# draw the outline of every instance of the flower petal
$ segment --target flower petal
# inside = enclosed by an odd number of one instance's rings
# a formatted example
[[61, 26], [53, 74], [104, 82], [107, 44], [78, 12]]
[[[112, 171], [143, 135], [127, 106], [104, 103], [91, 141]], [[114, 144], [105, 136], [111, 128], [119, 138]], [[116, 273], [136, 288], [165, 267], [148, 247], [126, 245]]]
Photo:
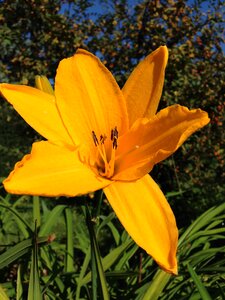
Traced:
[[72, 140], [70, 138], [59, 114], [55, 102], [55, 97], [49, 94], [32, 87], [22, 85], [0, 84], [0, 91], [10, 104], [12, 104], [16, 111], [21, 115], [24, 120], [45, 138], [56, 144], [63, 145], [68, 145], [73, 146]]
[[122, 89], [125, 99], [127, 103], [127, 107], [130, 125], [134, 123], [136, 119], [144, 117], [150, 118], [157, 112], [158, 105], [162, 92], [164, 81], [165, 70], [168, 58], [168, 51], [166, 46], [161, 46], [156, 50], [149, 55], [141, 62], [138, 65], [133, 71]]
[[72, 151], [66, 148], [51, 144], [50, 142], [40, 142], [34, 143], [31, 154], [25, 156], [21, 161], [16, 164], [14, 169], [9, 176], [3, 183], [6, 190], [11, 193], [18, 194], [40, 195], [47, 196], [74, 196], [88, 193], [102, 188], [109, 184], [110, 181], [97, 177], [93, 171], [79, 160], [77, 151]]
[[141, 177], [150, 172], [155, 164], [165, 159], [176, 151], [192, 133], [204, 126], [209, 122], [208, 114], [200, 109], [189, 110], [185, 107], [174, 105], [162, 110], [150, 120], [146, 119], [138, 119], [129, 132], [119, 139], [116, 161], [115, 174], [112, 179], [115, 180], [136, 180]]
[[104, 191], [108, 200], [124, 227], [138, 245], [144, 249], [148, 254], [152, 256], [163, 269], [174, 274], [177, 274], [177, 269], [176, 252], [177, 248], [178, 232], [175, 219], [170, 207], [161, 190], [152, 178], [148, 174], [146, 176], [135, 182], [116, 182], [111, 185], [104, 188]]
[[121, 91], [112, 75], [100, 61], [97, 57], [84, 50], [78, 50], [74, 56], [61, 61], [58, 68], [56, 77], [55, 92], [57, 104], [60, 110], [63, 119], [71, 135], [77, 144], [81, 142], [93, 147], [92, 131], [94, 131], [97, 137], [103, 135], [110, 136], [111, 129], [117, 127], [121, 134], [127, 131], [128, 125], [128, 120], [125, 101]]

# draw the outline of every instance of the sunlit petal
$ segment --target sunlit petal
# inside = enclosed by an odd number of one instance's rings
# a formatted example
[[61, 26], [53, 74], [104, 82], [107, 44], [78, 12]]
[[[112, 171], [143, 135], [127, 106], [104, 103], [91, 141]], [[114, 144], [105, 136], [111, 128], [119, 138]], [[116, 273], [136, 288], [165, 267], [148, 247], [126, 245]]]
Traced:
[[148, 175], [135, 182], [116, 182], [111, 185], [103, 189], [110, 203], [121, 222], [127, 231], [138, 245], [144, 249], [149, 254], [153, 257], [162, 268], [169, 272], [176, 274], [177, 272], [176, 252], [177, 246], [178, 233], [174, 216], [168, 203], [163, 194], [158, 186], [150, 176]]
[[135, 180], [150, 172], [155, 164], [165, 159], [176, 151], [192, 133], [204, 126], [209, 122], [208, 114], [200, 109], [190, 110], [185, 107], [174, 105], [162, 110], [156, 115], [148, 121], [147, 119], [138, 119], [129, 132], [119, 139], [118, 144], [118, 149], [117, 153], [115, 174], [113, 178], [115, 180]]
[[25, 121], [44, 137], [49, 140], [57, 144], [62, 145], [68, 145], [72, 146], [73, 144], [63, 123], [58, 112], [55, 102], [55, 97], [49, 94], [32, 87], [22, 85], [0, 84], [0, 91], [10, 104], [12, 104], [16, 111], [22, 116]]
[[168, 51], [166, 46], [161, 46], [156, 50], [149, 55], [142, 61], [138, 65], [133, 71], [124, 86], [122, 90], [127, 104], [128, 113], [130, 125], [132, 125], [137, 118], [146, 117], [150, 118], [157, 112], [158, 105], [162, 92], [164, 82], [165, 70], [168, 58]]
[[6, 190], [11, 193], [18, 194], [43, 195], [44, 196], [74, 196], [88, 193], [102, 188], [109, 184], [110, 181], [97, 177], [90, 168], [79, 160], [77, 151], [72, 151], [66, 148], [51, 144], [48, 142], [38, 142], [33, 144], [33, 146], [31, 154], [25, 156], [22, 161], [17, 163], [14, 169], [9, 176], [3, 183]]
[[127, 130], [128, 126], [128, 120], [125, 102], [121, 91], [112, 75], [104, 66], [97, 57], [84, 50], [78, 50], [74, 56], [63, 60], [60, 63], [57, 72], [55, 88], [56, 100], [63, 119], [69, 129], [71, 136], [74, 137], [76, 144], [82, 143], [87, 144], [91, 147], [93, 146], [92, 131], [98, 136], [103, 135], [110, 136], [111, 129], [116, 126], [121, 134]]

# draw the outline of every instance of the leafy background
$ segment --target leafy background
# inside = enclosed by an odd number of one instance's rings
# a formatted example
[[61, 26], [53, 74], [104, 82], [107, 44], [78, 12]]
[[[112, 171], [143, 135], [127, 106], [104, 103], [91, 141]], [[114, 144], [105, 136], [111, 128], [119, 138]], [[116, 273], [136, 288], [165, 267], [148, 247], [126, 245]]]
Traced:
[[[225, 186], [224, 162], [225, 158], [224, 107], [225, 103], [224, 16], [224, 2], [219, 0], [203, 1], [168, 0], [140, 1], [135, 2], [124, 0], [99, 1], [96, 9], [96, 1], [79, 0], [75, 1], [27, 0], [0, 1], [0, 81], [5, 82], [34, 85], [34, 76], [43, 74], [50, 78], [53, 84], [58, 63], [61, 59], [73, 55], [77, 48], [84, 48], [97, 55], [115, 76], [121, 88], [127, 77], [138, 62], [160, 45], [166, 44], [169, 49], [169, 61], [167, 69], [164, 90], [160, 105], [160, 108], [176, 103], [192, 108], [200, 107], [208, 112], [211, 119], [210, 124], [195, 134], [169, 159], [154, 168], [152, 175], [166, 194], [175, 214], [179, 228], [187, 227], [209, 208], [224, 202]], [[33, 141], [41, 139], [13, 110], [2, 98], [0, 104], [0, 151], [1, 155], [0, 166], [0, 177], [4, 178], [23, 155], [29, 151]], [[1, 188], [1, 197], [10, 205], [21, 204], [16, 208], [29, 222], [35, 216], [33, 212], [34, 200], [28, 197], [12, 198]], [[23, 240], [18, 226], [3, 219], [4, 211], [3, 209], [1, 223], [2, 245], [14, 244]], [[41, 199], [39, 205], [42, 223], [46, 223], [45, 214], [58, 205], [71, 204], [65, 199]], [[100, 242], [103, 246], [112, 240], [112, 233], [105, 229], [101, 235]], [[65, 241], [64, 231], [60, 225], [53, 230], [63, 239], [58, 242], [62, 246]], [[80, 250], [75, 266], [79, 269], [85, 250]], [[81, 208], [72, 207], [73, 215], [80, 220]], [[102, 208], [102, 213], [105, 217], [112, 212], [107, 205]], [[4, 274], [5, 281], [10, 278], [11, 267]], [[121, 226], [114, 220], [118, 232], [122, 235]], [[84, 233], [76, 246], [85, 241]], [[136, 254], [133, 258], [133, 264], [140, 257]], [[96, 204], [89, 200], [89, 204], [94, 209]], [[2, 253], [8, 248], [3, 245]], [[16, 275], [11, 275], [14, 280]]]

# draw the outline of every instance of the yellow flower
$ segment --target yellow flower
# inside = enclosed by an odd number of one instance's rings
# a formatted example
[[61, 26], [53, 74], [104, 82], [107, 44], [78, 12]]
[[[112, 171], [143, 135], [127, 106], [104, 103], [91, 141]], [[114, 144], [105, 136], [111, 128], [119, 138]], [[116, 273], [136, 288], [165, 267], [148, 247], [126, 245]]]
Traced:
[[177, 105], [171, 106], [156, 113], [163, 86], [165, 69], [168, 57], [168, 49], [164, 46], [159, 48], [143, 60], [134, 70], [121, 91], [112, 75], [95, 56], [84, 50], [78, 50], [74, 56], [61, 61], [58, 68], [55, 83], [55, 95], [28, 86], [4, 84], [0, 85], [2, 95], [10, 102], [23, 118], [47, 140], [34, 143], [30, 154], [25, 156], [16, 166], [4, 183], [5, 188], [9, 193], [51, 196], [73, 196], [85, 194], [102, 188], [107, 198], [121, 222], [137, 244], [155, 259], [160, 266], [168, 272], [176, 274], [177, 270], [176, 254], [178, 233], [174, 216], [168, 203], [159, 187], [148, 174], [155, 164], [163, 160], [173, 153], [193, 132], [207, 124], [209, 120], [207, 113], [199, 109], [189, 111], [187, 108]]

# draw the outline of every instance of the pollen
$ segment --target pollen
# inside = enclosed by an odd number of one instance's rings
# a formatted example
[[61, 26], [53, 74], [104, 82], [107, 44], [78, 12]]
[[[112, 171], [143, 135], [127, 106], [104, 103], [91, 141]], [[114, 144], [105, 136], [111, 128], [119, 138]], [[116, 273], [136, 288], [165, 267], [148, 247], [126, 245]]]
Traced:
[[102, 177], [110, 178], [112, 177], [114, 173], [115, 163], [115, 153], [118, 146], [118, 141], [119, 133], [116, 126], [112, 129], [111, 130], [111, 134], [110, 139], [111, 141], [107, 140], [107, 136], [104, 134], [100, 134], [99, 139], [94, 131], [92, 131], [92, 137], [94, 144], [97, 149], [96, 161], [96, 165], [99, 175], [104, 176]]

